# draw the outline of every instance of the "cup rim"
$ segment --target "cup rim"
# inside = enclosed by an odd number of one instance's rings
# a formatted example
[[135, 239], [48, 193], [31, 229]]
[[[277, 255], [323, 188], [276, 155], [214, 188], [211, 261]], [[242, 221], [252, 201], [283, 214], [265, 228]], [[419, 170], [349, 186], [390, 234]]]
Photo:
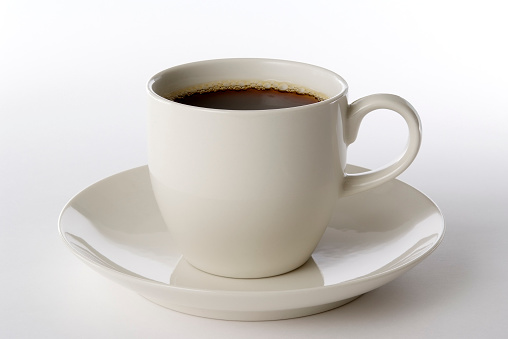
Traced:
[[[191, 62], [170, 67], [157, 73], [150, 78], [146, 85], [146, 89], [149, 96], [158, 101], [173, 105], [177, 105], [200, 110], [214, 112], [225, 112], [230, 113], [239, 112], [243, 113], [250, 112], [261, 112], [265, 113], [269, 112], [305, 109], [306, 108], [312, 106], [325, 105], [337, 100], [342, 97], [347, 95], [349, 86], [345, 80], [338, 74], [326, 68], [307, 63], [282, 59], [262, 58], [221, 58], [217, 59], [211, 59]], [[232, 62], [230, 61], [239, 62], [280, 63], [298, 65], [302, 67], [313, 68], [322, 72], [328, 73], [335, 78], [341, 84], [342, 90], [324, 100], [314, 103], [297, 106], [272, 109], [248, 110], [244, 110], [222, 109], [193, 106], [176, 102], [157, 94], [153, 88], [153, 84], [166, 75], [177, 70], [201, 65], [217, 63]]]

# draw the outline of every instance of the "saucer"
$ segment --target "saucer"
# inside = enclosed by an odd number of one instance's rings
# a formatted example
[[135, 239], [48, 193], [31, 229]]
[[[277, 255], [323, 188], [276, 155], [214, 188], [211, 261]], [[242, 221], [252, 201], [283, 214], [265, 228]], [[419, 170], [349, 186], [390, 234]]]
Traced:
[[[301, 267], [283, 275], [260, 279], [231, 279], [208, 274], [194, 268], [181, 257], [162, 219], [153, 195], [147, 165], [111, 176], [92, 185], [73, 197], [64, 208], [59, 219], [59, 231], [64, 241], [75, 255], [95, 270], [114, 281], [138, 293], [154, 303], [184, 313], [211, 318], [248, 321], [284, 319], [305, 316], [336, 308], [353, 300], [362, 294], [388, 283], [419, 263], [438, 246], [444, 236], [444, 219], [437, 206], [421, 192], [398, 180], [393, 180], [376, 188], [341, 199], [322, 239], [309, 261]], [[359, 172], [365, 170], [355, 166], [348, 166], [348, 173]]]

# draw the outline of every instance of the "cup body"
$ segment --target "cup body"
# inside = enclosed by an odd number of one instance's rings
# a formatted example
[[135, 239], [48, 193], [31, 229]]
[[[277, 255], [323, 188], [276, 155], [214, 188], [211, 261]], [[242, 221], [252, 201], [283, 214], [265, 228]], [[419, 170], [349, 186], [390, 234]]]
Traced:
[[[344, 140], [343, 123], [347, 109], [347, 84], [339, 75], [319, 67], [295, 62], [266, 59], [222, 59], [193, 63], [175, 67], [155, 75], [148, 84], [149, 103], [148, 118], [148, 161], [153, 190], [162, 215], [178, 247], [187, 261], [198, 269], [217, 275], [240, 278], [256, 278], [277, 275], [296, 269], [308, 260], [323, 234], [342, 193], [347, 146]], [[303, 86], [326, 95], [328, 99], [314, 104], [273, 110], [227, 110], [203, 108], [181, 104], [164, 98], [165, 94], [209, 82], [211, 81], [272, 81]]]

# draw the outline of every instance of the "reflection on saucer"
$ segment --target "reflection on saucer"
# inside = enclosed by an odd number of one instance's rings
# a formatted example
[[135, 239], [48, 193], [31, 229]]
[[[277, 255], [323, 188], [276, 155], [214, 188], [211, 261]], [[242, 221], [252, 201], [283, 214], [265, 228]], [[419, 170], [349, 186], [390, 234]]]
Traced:
[[170, 278], [170, 285], [176, 287], [199, 290], [247, 291], [273, 291], [292, 290], [317, 287], [324, 286], [324, 279], [318, 267], [312, 258], [299, 268], [288, 273], [268, 278], [250, 279], [244, 279], [228, 278], [210, 274], [195, 268], [182, 258], [178, 263]]

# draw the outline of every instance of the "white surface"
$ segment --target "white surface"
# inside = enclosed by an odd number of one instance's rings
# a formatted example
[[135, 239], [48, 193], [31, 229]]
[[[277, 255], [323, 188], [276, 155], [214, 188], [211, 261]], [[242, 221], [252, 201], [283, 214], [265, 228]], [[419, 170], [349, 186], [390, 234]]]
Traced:
[[[248, 338], [313, 337], [394, 338], [500, 338], [508, 334], [508, 293], [505, 286], [508, 279], [508, 213], [506, 209], [508, 132], [505, 96], [508, 91], [505, 37], [508, 27], [501, 2], [488, 1], [476, 2], [375, 2], [273, 1], [241, 2], [147, 1], [140, 5], [130, 1], [46, 2], [5, 1], [0, 4], [0, 272], [0, 337], [5, 338], [88, 338], [237, 337]], [[70, 197], [89, 184], [120, 171], [146, 164], [146, 80], [158, 71], [177, 64], [218, 57], [269, 57], [308, 62], [336, 71], [350, 83], [350, 100], [381, 91], [401, 95], [415, 106], [422, 118], [424, 137], [419, 157], [400, 178], [430, 196], [441, 207], [447, 223], [447, 233], [441, 246], [420, 265], [398, 279], [341, 308], [314, 316], [284, 321], [252, 323], [218, 321], [179, 314], [153, 304], [93, 272], [71, 255], [62, 243], [55, 228], [59, 211]], [[355, 144], [350, 149], [350, 163], [374, 168], [400, 152], [404, 142], [404, 124], [389, 112], [368, 117]]]

